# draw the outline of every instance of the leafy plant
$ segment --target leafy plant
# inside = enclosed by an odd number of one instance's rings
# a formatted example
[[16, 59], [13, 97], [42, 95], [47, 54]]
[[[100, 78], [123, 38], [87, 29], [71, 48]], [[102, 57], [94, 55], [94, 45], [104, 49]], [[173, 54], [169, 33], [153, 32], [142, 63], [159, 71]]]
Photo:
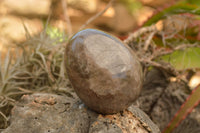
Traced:
[[[124, 42], [128, 44], [132, 49], [134, 49], [144, 67], [144, 72], [148, 71], [152, 66], [157, 68], [160, 70], [164, 71], [165, 75], [173, 76], [178, 78], [182, 72], [186, 69], [196, 68], [200, 68], [199, 59], [200, 55], [199, 32], [200, 28], [199, 24], [199, 20], [200, 10], [199, 5], [195, 5], [190, 3], [192, 1], [182, 1], [165, 9], [151, 17], [148, 21], [144, 23], [143, 27], [129, 36]], [[173, 129], [179, 125], [181, 121], [183, 121], [196, 105], [198, 105], [200, 101], [200, 87], [197, 87], [190, 95], [188, 99], [184, 102], [182, 106], [173, 119], [162, 133], [171, 133]], [[184, 24], [181, 27], [181, 23], [185, 18], [192, 21], [188, 24]], [[156, 23], [161, 20], [163, 27], [161, 30], [158, 29]], [[167, 23], [165, 28], [164, 22]], [[180, 80], [186, 81], [186, 79], [182, 79]], [[180, 22], [178, 19], [176, 18], [180, 18]]]
[[200, 64], [199, 60], [200, 56], [200, 48], [187, 48], [187, 49], [180, 51], [176, 51], [168, 55], [163, 56], [162, 59], [170, 63], [174, 67], [178, 70], [182, 70], [190, 68], [200, 68]]
[[[171, 51], [168, 49], [172, 49], [173, 52], [164, 52], [167, 53], [162, 59], [166, 61], [168, 61], [180, 70], [183, 70], [187, 68], [191, 68], [193, 67], [200, 68], [199, 61], [200, 52], [198, 37], [192, 39], [191, 41], [190, 38], [195, 36], [194, 35], [194, 30], [191, 32], [187, 32], [192, 30], [182, 31], [184, 30], [180, 31], [179, 31], [175, 34], [170, 34], [173, 35], [169, 40], [170, 33], [169, 35], [164, 34], [166, 35], [162, 36], [162, 38], [169, 38], [164, 40], [166, 43], [167, 41], [169, 45], [164, 45], [163, 40], [159, 41], [154, 38], [154, 41], [161, 42], [159, 46], [166, 47], [166, 51]], [[146, 22], [145, 21], [144, 26], [149, 26], [153, 24], [154, 24], [160, 20], [167, 18], [169, 16], [176, 14], [191, 14], [193, 15], [189, 17], [198, 19], [200, 12], [199, 1], [187, 0], [186, 1], [182, 1], [163, 10], [152, 17]], [[197, 86], [192, 92], [188, 98], [183, 104], [180, 109], [175, 115], [171, 122], [168, 125], [163, 132], [164, 133], [171, 133], [175, 127], [176, 128], [180, 123], [180, 122], [184, 120], [187, 116], [200, 102], [200, 86]], [[181, 46], [180, 45], [188, 43], [188, 46], [183, 49], [176, 49]], [[190, 48], [191, 45], [190, 42], [197, 43], [195, 46], [199, 48]], [[198, 24], [194, 26], [196, 26], [199, 33], [199, 26]], [[180, 67], [180, 62], [184, 63]], [[195, 27], [189, 27], [191, 29]]]
[[143, 26], [149, 26], [157, 22], [162, 19], [166, 18], [166, 16], [175, 14], [188, 13], [194, 14], [196, 15], [200, 15], [200, 11], [199, 6], [195, 5], [185, 2], [181, 2], [179, 3], [174, 5], [168, 8], [167, 8], [153, 16], [146, 22], [145, 22]]
[[15, 102], [22, 94], [26, 94], [35, 92], [39, 91], [52, 92], [57, 91], [61, 88], [66, 86], [67, 82], [65, 76], [66, 76], [64, 66], [64, 58], [63, 60], [64, 52], [64, 47], [62, 43], [61, 39], [65, 40], [66, 37], [63, 36], [58, 38], [49, 36], [46, 31], [45, 31], [34, 37], [30, 37], [28, 33], [26, 34], [28, 39], [24, 44], [18, 45], [18, 49], [15, 53], [11, 52], [13, 56], [8, 52], [5, 59], [0, 61], [0, 119], [0, 123], [3, 123], [2, 120], [4, 121], [4, 125], [0, 125], [0, 128], [6, 128], [8, 121], [8, 117], [10, 110], [15, 103]]

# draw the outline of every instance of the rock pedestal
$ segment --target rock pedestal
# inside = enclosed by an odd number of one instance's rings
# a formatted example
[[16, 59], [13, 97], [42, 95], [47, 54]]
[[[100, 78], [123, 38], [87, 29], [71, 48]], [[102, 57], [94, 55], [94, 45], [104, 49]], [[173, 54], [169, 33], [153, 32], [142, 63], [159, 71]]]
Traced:
[[92, 111], [85, 106], [80, 100], [81, 99], [51, 94], [47, 94], [37, 93], [39, 94], [28, 95], [24, 95], [20, 101], [16, 105], [13, 109], [9, 127], [1, 133], [14, 133], [12, 132], [21, 133], [81, 133], [123, 133], [127, 132], [132, 133], [136, 132], [139, 133], [150, 133], [148, 132], [156, 133], [160, 132], [158, 128], [142, 111], [137, 108], [132, 106], [125, 110], [119, 113], [112, 115], [104, 115], [98, 114]]

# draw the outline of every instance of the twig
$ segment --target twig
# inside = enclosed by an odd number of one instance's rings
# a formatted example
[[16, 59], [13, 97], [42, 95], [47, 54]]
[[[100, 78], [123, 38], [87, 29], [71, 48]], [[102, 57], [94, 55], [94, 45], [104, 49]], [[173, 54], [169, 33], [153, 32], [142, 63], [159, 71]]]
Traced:
[[79, 30], [82, 30], [83, 29], [90, 23], [100, 16], [107, 11], [108, 8], [110, 8], [115, 0], [110, 0], [106, 7], [105, 8], [105, 9], [100, 12], [99, 12], [95, 15], [91, 17], [91, 18], [86, 21], [86, 23], [81, 26]]
[[193, 44], [185, 44], [179, 45], [174, 48], [171, 50], [166, 51], [166, 50], [161, 49], [160, 51], [156, 51], [156, 54], [150, 59], [157, 59], [155, 58], [159, 57], [173, 53], [174, 51], [181, 50], [185, 50], [187, 48], [191, 48], [195, 47], [200, 48], [200, 45], [197, 43]]
[[9, 103], [8, 102], [6, 99], [3, 99], [0, 103], [0, 108], [4, 107], [5, 106]]
[[72, 34], [72, 28], [71, 23], [67, 10], [67, 4], [66, 0], [61, 0], [62, 3], [62, 7], [64, 15], [65, 20], [67, 23], [67, 27], [68, 35], [71, 36]]
[[48, 16], [44, 29], [45, 33], [47, 31], [50, 20], [52, 14], [52, 10], [51, 9], [48, 15]]
[[[179, 72], [172, 66], [168, 63], [155, 61], [160, 57], [173, 53], [175, 51], [186, 50], [184, 49], [196, 47], [200, 48], [200, 44], [197, 43], [193, 44], [181, 44], [177, 46], [175, 45], [165, 44], [168, 43], [164, 41], [167, 39], [174, 38], [174, 36], [178, 34], [178, 31], [172, 32], [171, 34], [171, 32], [167, 34], [163, 31], [159, 31], [156, 26], [157, 25], [151, 25], [153, 26], [145, 27], [141, 28], [135, 32], [129, 35], [129, 37], [123, 42], [125, 43], [131, 47], [136, 53], [140, 61], [144, 66], [144, 70], [148, 71], [147, 70], [149, 67], [150, 66], [156, 67], [162, 70], [165, 70], [162, 72], [167, 72], [167, 73], [178, 77], [179, 73]], [[151, 44], [152, 39], [155, 34], [161, 35], [162, 37], [163, 44], [171, 47], [165, 48], [167, 47], [159, 48], [157, 45]], [[135, 43], [129, 43], [133, 41], [133, 40], [137, 42]], [[132, 45], [132, 44], [136, 44], [137, 45]], [[139, 42], [138, 40], [139, 38]]]
[[166, 70], [167, 72], [172, 74], [174, 75], [178, 75], [178, 71], [175, 70], [171, 65], [167, 63], [163, 64], [159, 62], [154, 61], [155, 59], [164, 55], [167, 55], [173, 53], [174, 51], [181, 50], [185, 50], [186, 48], [199, 47], [200, 49], [200, 45], [197, 43], [193, 44], [185, 44], [179, 45], [174, 48], [171, 48], [173, 49], [167, 51], [164, 49], [163, 48], [159, 50], [155, 50], [151, 55], [152, 56], [145, 57], [147, 56], [142, 56], [139, 58], [140, 62], [144, 64], [146, 66], [144, 67], [152, 66]]
[[183, 50], [187, 48], [197, 47], [200, 48], [200, 44], [196, 43], [192, 44], [186, 44], [178, 45], [178, 46], [173, 49], [175, 50]]
[[174, 75], [178, 75], [178, 73], [171, 65], [166, 63], [165, 65], [161, 64], [162, 63], [157, 62], [147, 59], [139, 59], [141, 63], [142, 62], [144, 64], [148, 64], [149, 66], [153, 66], [159, 68], [160, 68], [167, 71], [169, 73], [173, 74]]
[[155, 31], [151, 33], [145, 42], [144, 49], [144, 51], [147, 51], [152, 39], [156, 32]]
[[2, 116], [4, 120], [4, 124], [7, 125], [8, 119], [5, 114], [0, 111], [0, 116]]
[[27, 26], [25, 24], [23, 19], [22, 18], [22, 22], [25, 32], [26, 39], [30, 39], [31, 37], [31, 35], [29, 31], [28, 30]]
[[51, 63], [53, 56], [53, 52], [52, 52], [48, 55], [48, 59], [46, 63], [47, 67], [47, 72], [50, 79], [54, 84], [55, 80], [55, 79], [52, 73], [51, 68]]
[[[56, 80], [52, 73], [51, 68], [51, 62], [53, 58], [53, 56], [62, 46], [61, 44], [59, 47], [59, 45], [53, 49], [48, 56], [47, 65], [48, 70], [47, 68], [48, 72], [47, 70], [48, 74], [48, 75], [52, 82], [54, 83]], [[60, 48], [60, 46], [61, 46], [61, 47]]]
[[135, 32], [131, 34], [130, 34], [128, 38], [124, 40], [124, 43], [128, 44], [129, 43], [134, 39], [139, 37], [141, 35], [147, 32], [154, 32], [152, 31], [156, 32], [157, 30], [156, 26], [154, 25], [148, 27], [144, 27]]
[[25, 93], [33, 93], [33, 91], [27, 89], [19, 88], [17, 89]]

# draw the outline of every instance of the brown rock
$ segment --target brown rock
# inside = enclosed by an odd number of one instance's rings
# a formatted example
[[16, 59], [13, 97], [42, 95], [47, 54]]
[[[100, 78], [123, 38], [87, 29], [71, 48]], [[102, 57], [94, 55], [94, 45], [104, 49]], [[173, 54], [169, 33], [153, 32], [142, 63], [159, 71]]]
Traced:
[[58, 133], [86, 133], [88, 132], [89, 124], [89, 120], [88, 115], [85, 108], [81, 107], [81, 103], [75, 103], [79, 101], [72, 98], [51, 94], [47, 94], [37, 93], [39, 94], [29, 95], [24, 95], [19, 103], [13, 108], [12, 113], [11, 124], [7, 129], [2, 132], [5, 133]]
[[[144, 82], [142, 91], [139, 98], [138, 97], [135, 103], [139, 106], [140, 110], [141, 109], [147, 114], [151, 117], [152, 121], [161, 129], [159, 130], [164, 130], [164, 129], [169, 123], [185, 101], [188, 96], [189, 92], [188, 93], [189, 89], [186, 83], [187, 82], [181, 81], [183, 80], [170, 81], [166, 77], [165, 73], [157, 69], [153, 69], [149, 72], [148, 72]], [[180, 124], [179, 126], [174, 129], [173, 133], [196, 133], [200, 132], [200, 106], [198, 106], [192, 110], [191, 114], [186, 117]]]
[[56, 94], [39, 93], [31, 95], [24, 95], [20, 101], [16, 104], [12, 111], [10, 122], [10, 126], [6, 129], [1, 131], [3, 133], [63, 133], [127, 133], [125, 132], [132, 133], [160, 133], [158, 128], [142, 111], [135, 107], [131, 106], [128, 110], [112, 115], [100, 115], [90, 110], [77, 98], [73, 92], [69, 92], [76, 98], [66, 96], [54, 95]]
[[65, 62], [69, 78], [77, 94], [84, 103], [89, 107], [94, 110], [103, 114], [108, 114], [115, 113], [121, 111], [129, 106], [138, 96], [142, 85], [143, 77], [142, 70], [139, 62], [135, 54], [119, 40], [101, 31], [96, 30], [92, 29], [87, 29], [82, 31], [81, 31], [74, 35], [69, 42], [66, 49], [66, 58]]
[[93, 122], [90, 127], [89, 133], [160, 133], [160, 131], [158, 127], [153, 123], [145, 113], [138, 108], [133, 106], [131, 106], [126, 110], [122, 112], [112, 115], [104, 115], [106, 116], [99, 115], [96, 120], [96, 121]]

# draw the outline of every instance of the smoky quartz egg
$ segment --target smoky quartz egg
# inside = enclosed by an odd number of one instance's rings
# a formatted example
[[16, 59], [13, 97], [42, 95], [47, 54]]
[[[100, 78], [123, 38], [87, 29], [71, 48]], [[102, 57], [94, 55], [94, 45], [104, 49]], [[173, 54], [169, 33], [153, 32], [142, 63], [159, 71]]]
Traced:
[[139, 95], [142, 86], [143, 80], [143, 74], [141, 66], [139, 61], [135, 54], [131, 49], [118, 39], [104, 32], [98, 30], [92, 29], [85, 29], [75, 34], [69, 41], [66, 48], [65, 55], [65, 66], [67, 71], [68, 77], [76, 93], [83, 102], [91, 109], [97, 112], [104, 114], [111, 114], [116, 113], [125, 109], [132, 104], [132, 103]]

